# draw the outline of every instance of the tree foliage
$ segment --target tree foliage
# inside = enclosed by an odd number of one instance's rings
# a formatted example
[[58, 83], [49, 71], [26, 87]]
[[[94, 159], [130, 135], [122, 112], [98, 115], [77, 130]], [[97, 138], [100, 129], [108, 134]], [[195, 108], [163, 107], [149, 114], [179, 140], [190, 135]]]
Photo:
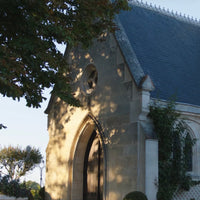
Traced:
[[55, 43], [63, 44], [67, 44], [68, 47], [76, 45], [80, 43], [85, 47], [90, 45], [93, 38], [97, 38], [105, 31], [115, 31], [116, 27], [113, 21], [114, 15], [122, 9], [128, 9], [127, 0], [116, 0], [112, 1], [108, 0], [64, 0], [60, 1], [54, 0], [2, 0], [0, 3], [0, 93], [5, 96], [20, 100], [20, 98], [25, 97], [28, 106], [39, 107], [41, 102], [45, 99], [43, 92], [45, 88], [53, 88], [53, 93], [68, 103], [74, 105], [78, 105], [78, 101], [74, 99], [69, 83], [70, 82], [69, 69], [63, 55], [57, 49]]
[[40, 189], [40, 185], [36, 182], [32, 181], [28, 180], [30, 181], [26, 181], [26, 183], [25, 183], [27, 188], [30, 188], [32, 190], [39, 190]]
[[31, 198], [32, 196], [31, 192], [27, 189], [25, 185], [20, 183], [19, 180], [10, 180], [9, 176], [5, 176], [1, 177], [0, 175], [0, 193], [10, 196], [14, 196], [18, 198], [19, 197], [28, 197], [29, 200], [34, 198]]
[[43, 200], [44, 198], [43, 196], [44, 190], [43, 186], [41, 189], [40, 186], [37, 182], [31, 181], [27, 181], [26, 183], [25, 181], [26, 188], [29, 189], [32, 195], [34, 200]]
[[0, 124], [0, 129], [3, 129], [8, 128], [2, 124]]
[[184, 121], [180, 119], [180, 114], [176, 112], [174, 102], [170, 102], [164, 107], [156, 104], [150, 107], [150, 112], [149, 117], [153, 120], [154, 128], [158, 138], [159, 150], [159, 172], [158, 189], [157, 200], [171, 200], [174, 193], [177, 189], [182, 189], [189, 190], [191, 183], [191, 177], [187, 174], [188, 168], [188, 159], [191, 155], [191, 150], [194, 143], [196, 141], [189, 138], [189, 132], [186, 127]]
[[138, 191], [134, 191], [129, 193], [122, 199], [125, 200], [148, 200], [146, 196], [143, 192]]
[[34, 169], [35, 166], [41, 162], [42, 156], [39, 150], [35, 148], [28, 146], [24, 149], [17, 147], [8, 146], [0, 149], [0, 168], [1, 170], [6, 172], [6, 173], [10, 178], [12, 180], [16, 180], [20, 178], [20, 177], [24, 175], [28, 172]]

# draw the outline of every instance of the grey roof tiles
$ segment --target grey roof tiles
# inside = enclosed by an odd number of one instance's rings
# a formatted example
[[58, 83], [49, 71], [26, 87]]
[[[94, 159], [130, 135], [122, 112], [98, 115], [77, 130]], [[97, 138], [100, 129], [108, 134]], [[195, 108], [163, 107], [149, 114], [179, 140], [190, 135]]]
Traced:
[[[150, 76], [156, 88], [151, 94], [152, 97], [168, 100], [172, 95], [176, 95], [176, 101], [191, 104], [200, 105], [200, 26], [165, 14], [136, 4], [131, 4], [132, 10], [130, 11], [123, 11], [118, 17], [118, 23], [120, 23], [123, 29], [116, 33], [116, 37], [123, 51], [129, 48], [129, 52], [133, 51], [135, 53], [131, 59], [131, 53], [123, 53], [128, 64], [137, 84], [138, 84], [144, 74]], [[120, 32], [124, 31], [130, 46], [125, 46], [126, 42], [120, 42]], [[134, 58], [135, 62], [131, 62], [129, 61]]]

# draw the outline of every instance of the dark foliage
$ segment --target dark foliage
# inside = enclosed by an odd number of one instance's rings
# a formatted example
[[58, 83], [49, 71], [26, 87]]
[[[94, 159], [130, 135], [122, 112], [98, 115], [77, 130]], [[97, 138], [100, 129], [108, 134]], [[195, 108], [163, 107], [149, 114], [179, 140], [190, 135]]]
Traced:
[[32, 196], [29, 190], [27, 190], [24, 184], [20, 184], [19, 181], [20, 180], [11, 180], [9, 176], [2, 176], [4, 177], [0, 177], [0, 192], [6, 195], [10, 196], [14, 196], [18, 198], [19, 197], [29, 197], [29, 199], [31, 199], [31, 195]]
[[79, 103], [74, 97], [70, 85], [70, 81], [69, 68], [63, 55], [57, 49], [55, 43], [62, 44], [66, 44], [70, 47], [81, 43], [83, 47], [88, 47], [91, 43], [93, 38], [97, 38], [105, 31], [115, 31], [116, 27], [113, 21], [114, 16], [122, 9], [128, 9], [127, 0], [89, 0], [85, 1], [79, 0], [66, 0], [62, 1], [46, 0], [1, 0], [0, 3], [0, 94], [15, 99], [26, 98], [27, 106], [40, 107], [40, 104], [45, 98], [43, 94], [45, 88], [53, 88], [52, 93], [59, 97], [66, 102], [73, 105], [79, 105]]
[[148, 200], [145, 194], [139, 191], [133, 191], [135, 192], [131, 192], [126, 195], [123, 200]]
[[43, 188], [40, 188], [39, 193], [39, 197], [40, 195], [41, 200], [45, 200], [45, 187], [41, 187]]
[[188, 155], [192, 153], [191, 149], [195, 141], [188, 138], [189, 133], [184, 123], [180, 118], [180, 116], [175, 110], [175, 104], [172, 102], [170, 102], [164, 107], [158, 105], [154, 105], [150, 107], [150, 112], [149, 117], [153, 120], [154, 128], [158, 138], [159, 148], [159, 172], [158, 189], [157, 200], [170, 200], [177, 189], [189, 190], [191, 183], [191, 177], [187, 174], [188, 166]]

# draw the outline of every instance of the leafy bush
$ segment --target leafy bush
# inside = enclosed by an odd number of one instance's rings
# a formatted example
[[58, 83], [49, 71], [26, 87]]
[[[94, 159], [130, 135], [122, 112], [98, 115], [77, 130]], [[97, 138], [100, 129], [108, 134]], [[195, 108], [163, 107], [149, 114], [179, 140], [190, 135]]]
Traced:
[[29, 190], [27, 190], [25, 185], [24, 184], [20, 184], [19, 181], [20, 180], [11, 180], [9, 176], [3, 176], [5, 177], [0, 177], [0, 193], [2, 193], [9, 196], [14, 196], [18, 198], [19, 197], [29, 197], [27, 198], [31, 199], [32, 195], [31, 195]]
[[44, 200], [45, 198], [45, 187], [40, 188], [40, 187], [36, 189], [31, 189], [31, 193], [33, 197], [34, 200]]
[[177, 189], [189, 190], [191, 183], [191, 177], [187, 173], [189, 166], [189, 162], [192, 152], [192, 147], [195, 143], [195, 140], [190, 138], [188, 129], [184, 122], [181, 118], [179, 113], [175, 109], [175, 102], [168, 102], [164, 107], [158, 104], [152, 105], [150, 109], [149, 117], [153, 120], [154, 127], [154, 131], [156, 132], [158, 140], [159, 150], [158, 154], [159, 158], [158, 167], [159, 165], [159, 172], [158, 187], [157, 200], [171, 200], [174, 193]]
[[123, 200], [148, 200], [145, 194], [139, 191], [133, 191], [135, 192], [131, 192], [126, 195]]
[[41, 199], [42, 200], [46, 199], [45, 198], [45, 187], [41, 187], [43, 188], [40, 188], [39, 193], [39, 195]]

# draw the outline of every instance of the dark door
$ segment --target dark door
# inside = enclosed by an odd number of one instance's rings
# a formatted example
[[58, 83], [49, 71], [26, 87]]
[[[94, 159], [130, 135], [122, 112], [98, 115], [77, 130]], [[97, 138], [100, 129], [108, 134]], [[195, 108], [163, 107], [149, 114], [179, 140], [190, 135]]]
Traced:
[[103, 200], [103, 156], [101, 144], [96, 132], [94, 131], [88, 143], [85, 155], [84, 164], [83, 184], [83, 200]]

